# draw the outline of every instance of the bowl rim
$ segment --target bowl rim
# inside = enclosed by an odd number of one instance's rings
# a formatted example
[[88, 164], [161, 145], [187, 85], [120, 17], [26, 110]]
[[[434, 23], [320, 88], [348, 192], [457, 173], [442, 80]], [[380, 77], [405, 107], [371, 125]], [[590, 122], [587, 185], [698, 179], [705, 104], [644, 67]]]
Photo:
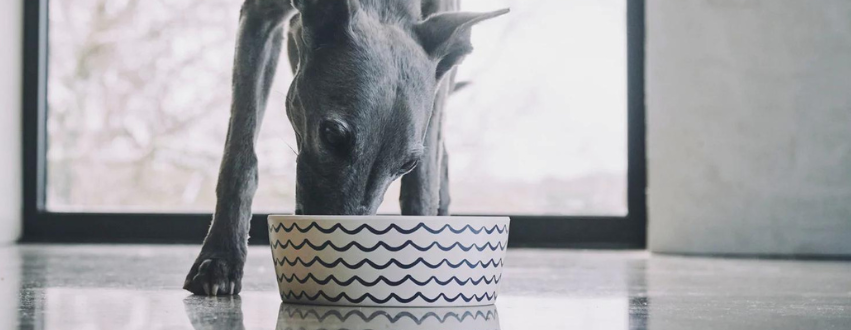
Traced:
[[292, 220], [315, 221], [319, 220], [330, 221], [368, 221], [372, 220], [381, 221], [385, 220], [400, 221], [436, 221], [457, 220], [461, 221], [466, 220], [483, 220], [500, 221], [511, 220], [509, 216], [414, 216], [392, 215], [369, 215], [365, 216], [331, 215], [269, 215], [267, 218], [268, 221], [283, 221]]

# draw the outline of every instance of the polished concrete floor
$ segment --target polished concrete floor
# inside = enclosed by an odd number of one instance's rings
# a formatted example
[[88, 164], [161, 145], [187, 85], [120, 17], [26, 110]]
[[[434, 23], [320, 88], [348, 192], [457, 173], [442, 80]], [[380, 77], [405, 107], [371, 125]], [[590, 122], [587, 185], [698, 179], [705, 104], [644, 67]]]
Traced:
[[480, 329], [524, 330], [583, 329], [851, 329], [851, 262], [762, 260], [737, 260], [649, 255], [645, 252], [616, 252], [540, 250], [510, 250], [501, 294], [495, 307], [460, 309], [349, 309], [282, 305], [278, 296], [268, 247], [253, 247], [250, 252], [243, 292], [240, 296], [211, 298], [193, 296], [179, 289], [198, 247], [178, 246], [107, 246], [30, 245], [0, 248], [0, 329], [433, 329], [459, 330]]

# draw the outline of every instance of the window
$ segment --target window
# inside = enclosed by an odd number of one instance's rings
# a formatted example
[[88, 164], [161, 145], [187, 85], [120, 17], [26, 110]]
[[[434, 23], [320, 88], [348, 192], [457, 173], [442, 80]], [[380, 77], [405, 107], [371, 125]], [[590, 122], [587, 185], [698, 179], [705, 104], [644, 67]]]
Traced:
[[[189, 216], [211, 212], [215, 204], [214, 190], [228, 122], [233, 49], [240, 3], [227, 0], [78, 0], [45, 0], [27, 3], [27, 54], [27, 69], [39, 72], [38, 78], [25, 83], [28, 107], [25, 132], [27, 143], [27, 194], [29, 234], [39, 221], [81, 221], [102, 215], [115, 221], [134, 216], [209, 220], [209, 216]], [[451, 97], [446, 125], [453, 199], [452, 213], [523, 215], [528, 222], [547, 220], [562, 228], [596, 226], [601, 233], [618, 223], [627, 223], [632, 236], [643, 240], [643, 204], [634, 190], [643, 180], [643, 133], [639, 118], [644, 114], [639, 91], [628, 89], [627, 64], [640, 60], [643, 31], [643, 2], [620, 0], [464, 0], [462, 10], [487, 11], [510, 6], [512, 13], [474, 28], [474, 50], [461, 67], [457, 80], [469, 83]], [[284, 100], [292, 77], [283, 55], [258, 144], [261, 180], [253, 208], [257, 213], [289, 213], [294, 209], [295, 139], [285, 113]], [[380, 213], [398, 213], [398, 182], [389, 191]], [[628, 78], [640, 83], [641, 70]]]

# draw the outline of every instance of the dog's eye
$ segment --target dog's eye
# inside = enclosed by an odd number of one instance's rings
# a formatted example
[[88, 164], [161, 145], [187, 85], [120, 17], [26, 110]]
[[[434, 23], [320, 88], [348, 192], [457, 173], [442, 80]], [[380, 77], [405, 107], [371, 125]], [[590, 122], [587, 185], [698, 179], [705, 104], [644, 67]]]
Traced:
[[344, 150], [351, 142], [349, 129], [341, 122], [334, 120], [325, 120], [320, 126], [320, 135], [323, 142], [329, 147], [335, 150], [340, 151]]
[[417, 166], [419, 162], [419, 161], [415, 159], [409, 161], [404, 164], [400, 172], [402, 174], [406, 174], [412, 171]]

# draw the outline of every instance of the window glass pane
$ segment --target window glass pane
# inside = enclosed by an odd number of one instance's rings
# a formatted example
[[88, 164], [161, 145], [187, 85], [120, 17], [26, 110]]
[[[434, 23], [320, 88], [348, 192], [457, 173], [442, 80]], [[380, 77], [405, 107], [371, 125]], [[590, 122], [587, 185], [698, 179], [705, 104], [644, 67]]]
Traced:
[[[211, 212], [215, 204], [215, 186], [229, 115], [231, 67], [240, 0], [50, 0], [48, 111], [48, 208], [53, 211], [190, 212]], [[451, 97], [445, 128], [449, 153], [453, 213], [600, 215], [626, 215], [626, 0], [463, 0], [463, 9], [482, 12], [511, 6], [512, 13], [474, 28], [474, 52], [459, 69], [458, 80], [471, 83]], [[292, 212], [294, 203], [295, 139], [285, 113], [284, 101], [291, 75], [283, 56], [259, 139], [260, 183], [254, 207], [257, 212]], [[393, 184], [380, 211], [398, 213], [398, 184]]]

